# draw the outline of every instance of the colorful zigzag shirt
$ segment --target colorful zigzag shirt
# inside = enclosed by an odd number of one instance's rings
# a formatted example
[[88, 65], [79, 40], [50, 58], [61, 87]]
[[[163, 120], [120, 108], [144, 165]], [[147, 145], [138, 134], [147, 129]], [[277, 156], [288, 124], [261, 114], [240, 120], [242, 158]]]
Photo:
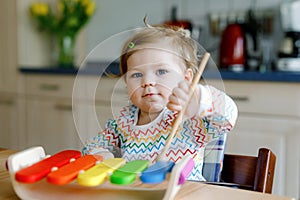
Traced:
[[[115, 157], [123, 157], [126, 161], [130, 161], [139, 159], [148, 160], [154, 163], [157, 156], [162, 150], [171, 131], [173, 122], [176, 117], [177, 113], [165, 108], [155, 120], [145, 125], [137, 125], [139, 109], [133, 105], [122, 108], [119, 116], [115, 119], [107, 121], [106, 129], [87, 142], [83, 150], [83, 154], [93, 154], [104, 148], [113, 153]], [[185, 156], [190, 156], [194, 158], [195, 166], [188, 179], [190, 180], [203, 181], [205, 180], [202, 174], [203, 162], [205, 145], [209, 142], [217, 138], [221, 135], [230, 131], [234, 125], [237, 117], [237, 109], [235, 103], [224, 93], [210, 86], [205, 86], [205, 90], [209, 91], [210, 106], [205, 109], [200, 109], [199, 115], [195, 116], [184, 121], [175, 135], [167, 152], [166, 158], [172, 161], [176, 162]]]

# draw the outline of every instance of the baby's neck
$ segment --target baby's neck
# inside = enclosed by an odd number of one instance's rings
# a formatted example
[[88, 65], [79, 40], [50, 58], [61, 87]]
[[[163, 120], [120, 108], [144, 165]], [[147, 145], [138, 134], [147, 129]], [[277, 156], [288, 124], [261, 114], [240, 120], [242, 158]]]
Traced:
[[161, 112], [151, 113], [140, 111], [139, 113], [137, 125], [143, 125], [147, 124], [151, 122], [157, 118]]

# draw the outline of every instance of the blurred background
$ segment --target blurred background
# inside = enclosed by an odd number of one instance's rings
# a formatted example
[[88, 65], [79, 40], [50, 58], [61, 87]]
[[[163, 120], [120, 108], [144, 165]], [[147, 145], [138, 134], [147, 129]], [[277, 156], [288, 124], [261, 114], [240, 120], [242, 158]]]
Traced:
[[[56, 64], [56, 43], [51, 34], [38, 30], [37, 25], [30, 15], [29, 8], [37, 0], [0, 0], [0, 129], [0, 148], [22, 149], [41, 144], [48, 153], [52, 154], [66, 148], [82, 148], [82, 133], [87, 136], [93, 136], [99, 132], [107, 119], [113, 116], [113, 109], [118, 110], [127, 100], [126, 91], [118, 87], [122, 83], [104, 76], [100, 78], [102, 71], [98, 69], [111, 63], [111, 69], [118, 69], [118, 60], [120, 49], [127, 35], [119, 33], [144, 26], [143, 19], [147, 14], [148, 24], [170, 24], [183, 26], [191, 32], [192, 37], [202, 45], [211, 55], [219, 70], [217, 76], [206, 71], [205, 78], [212, 84], [221, 85], [237, 104], [239, 111], [239, 117], [235, 128], [228, 136], [226, 153], [256, 155], [260, 147], [268, 147], [277, 155], [273, 194], [284, 195], [300, 199], [300, 72], [300, 37], [299, 18], [300, 1], [280, 0], [124, 0], [95, 0], [95, 11], [89, 22], [79, 31], [76, 39], [74, 64], [62, 67]], [[88, 54], [87, 69], [82, 71], [84, 76], [80, 76], [80, 83], [76, 82], [77, 71]], [[57, 1], [45, 0], [40, 2], [51, 4], [55, 9]], [[106, 48], [95, 48], [99, 44]]]

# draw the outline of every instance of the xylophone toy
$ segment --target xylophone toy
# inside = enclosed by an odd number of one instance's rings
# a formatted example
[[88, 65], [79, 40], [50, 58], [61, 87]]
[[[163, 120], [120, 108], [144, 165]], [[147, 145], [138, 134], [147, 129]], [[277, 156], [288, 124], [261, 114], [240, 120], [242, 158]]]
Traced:
[[158, 161], [152, 165], [146, 160], [137, 160], [126, 163], [123, 158], [114, 158], [103, 160], [102, 156], [90, 155], [82, 156], [80, 152], [76, 150], [65, 150], [57, 153], [51, 156], [46, 156], [43, 147], [33, 147], [12, 155], [8, 159], [8, 167], [14, 190], [21, 199], [55, 199], [59, 198], [68, 199], [128, 199], [132, 200], [137, 199], [167, 199], [165, 200], [173, 199], [183, 183], [193, 169], [194, 165], [193, 159], [187, 157], [175, 164], [170, 161]]

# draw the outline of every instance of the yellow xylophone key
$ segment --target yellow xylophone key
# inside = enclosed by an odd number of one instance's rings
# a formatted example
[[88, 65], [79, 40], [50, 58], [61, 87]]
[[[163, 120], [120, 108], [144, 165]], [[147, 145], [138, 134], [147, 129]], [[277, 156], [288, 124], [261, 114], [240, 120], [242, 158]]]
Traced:
[[110, 158], [112, 159], [108, 159], [100, 163], [78, 175], [77, 180], [78, 184], [85, 186], [96, 186], [102, 183], [106, 178], [111, 173], [126, 163], [126, 161], [122, 158]]

